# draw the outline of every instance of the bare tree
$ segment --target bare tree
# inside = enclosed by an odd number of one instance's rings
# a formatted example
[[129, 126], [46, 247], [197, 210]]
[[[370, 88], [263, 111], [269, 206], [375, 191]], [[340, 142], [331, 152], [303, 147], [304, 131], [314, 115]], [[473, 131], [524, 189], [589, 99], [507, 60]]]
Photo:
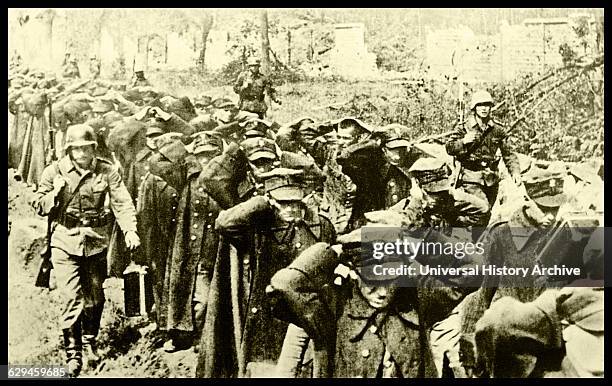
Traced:
[[262, 58], [262, 66], [264, 73], [269, 73], [270, 63], [269, 51], [270, 49], [269, 36], [268, 29], [269, 31], [268, 19], [268, 15], [267, 10], [261, 10], [261, 26], [260, 24], [262, 50], [261, 54]]
[[45, 32], [43, 36], [43, 42], [42, 46], [45, 50], [44, 56], [48, 59], [48, 63], [52, 63], [52, 57], [53, 49], [52, 51], [53, 23], [54, 19], [56, 15], [55, 11], [51, 9], [47, 9], [36, 16], [37, 19], [40, 19], [44, 26]]
[[206, 69], [205, 66], [205, 56], [207, 44], [207, 39], [210, 31], [213, 25], [213, 17], [210, 13], [206, 13], [203, 17], [202, 24], [202, 46], [199, 57], [199, 70], [201, 74], [204, 74]]

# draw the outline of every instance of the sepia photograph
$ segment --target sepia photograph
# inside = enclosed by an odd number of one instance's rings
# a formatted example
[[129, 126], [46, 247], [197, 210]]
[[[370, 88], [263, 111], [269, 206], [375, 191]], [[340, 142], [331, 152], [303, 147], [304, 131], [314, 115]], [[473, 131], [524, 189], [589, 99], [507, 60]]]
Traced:
[[604, 378], [604, 141], [604, 9], [594, 8], [8, 8], [8, 378]]

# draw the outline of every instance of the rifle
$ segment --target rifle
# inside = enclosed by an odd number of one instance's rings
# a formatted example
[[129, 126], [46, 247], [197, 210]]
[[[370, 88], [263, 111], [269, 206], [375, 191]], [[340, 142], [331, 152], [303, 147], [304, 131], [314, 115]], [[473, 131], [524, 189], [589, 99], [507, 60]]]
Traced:
[[52, 108], [53, 104], [51, 100], [50, 99], [48, 103], [49, 113], [49, 131], [50, 151], [51, 153], [49, 158], [50, 162], [57, 160], [56, 150], [55, 143], [55, 128], [54, 126]]
[[37, 287], [50, 289], [50, 274], [53, 267], [51, 260], [51, 250], [50, 241], [52, 233], [52, 217], [50, 214], [48, 217], [46, 235], [46, 241], [45, 245], [40, 253], [41, 257], [41, 262], [39, 266], [38, 273], [36, 278], [35, 285]]

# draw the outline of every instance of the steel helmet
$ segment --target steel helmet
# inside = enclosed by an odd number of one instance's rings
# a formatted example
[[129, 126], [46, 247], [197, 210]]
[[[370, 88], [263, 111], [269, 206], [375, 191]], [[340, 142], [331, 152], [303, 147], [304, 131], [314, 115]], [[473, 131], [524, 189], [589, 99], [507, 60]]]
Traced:
[[247, 60], [247, 64], [248, 66], [252, 66], [256, 65], [259, 66], [261, 64], [260, 59], [259, 59], [255, 57], [251, 57]]
[[84, 124], [79, 124], [68, 127], [66, 134], [66, 140], [64, 148], [67, 152], [71, 146], [83, 146], [92, 145], [97, 146], [97, 142], [96, 137], [94, 130], [91, 126]]
[[480, 90], [475, 92], [472, 96], [470, 107], [470, 110], [472, 110], [479, 104], [488, 104], [493, 105], [494, 103], [493, 99], [490, 93], [484, 90]]

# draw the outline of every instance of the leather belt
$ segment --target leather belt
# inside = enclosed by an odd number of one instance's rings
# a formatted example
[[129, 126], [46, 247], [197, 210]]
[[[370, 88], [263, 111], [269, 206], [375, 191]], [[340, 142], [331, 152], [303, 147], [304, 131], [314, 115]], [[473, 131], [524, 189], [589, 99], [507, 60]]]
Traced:
[[113, 217], [112, 213], [108, 212], [108, 213], [99, 214], [95, 215], [75, 216], [70, 214], [64, 214], [58, 219], [58, 223], [59, 223], [67, 228], [86, 227], [100, 227], [108, 225], [112, 221]]
[[474, 171], [482, 171], [488, 169], [493, 170], [491, 171], [496, 171], [498, 168], [499, 161], [497, 160], [493, 160], [489, 162], [485, 161], [469, 161], [465, 160], [467, 161], [462, 161], [462, 164], [466, 169]]

